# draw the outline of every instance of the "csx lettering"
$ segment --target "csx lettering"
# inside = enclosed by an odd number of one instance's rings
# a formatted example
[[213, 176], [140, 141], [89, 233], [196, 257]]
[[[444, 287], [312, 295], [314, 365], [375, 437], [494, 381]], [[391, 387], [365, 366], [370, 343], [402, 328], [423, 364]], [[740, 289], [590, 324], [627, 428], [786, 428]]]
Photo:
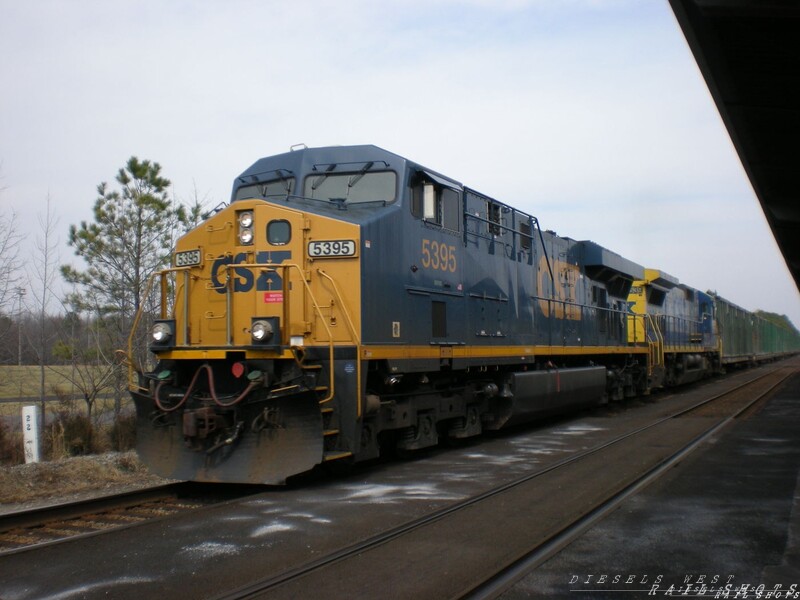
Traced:
[[[539, 305], [545, 317], [553, 316], [558, 319], [578, 320], [582, 318], [580, 307], [576, 304], [575, 283], [581, 274], [578, 266], [559, 260], [553, 260], [549, 268], [546, 256], [542, 256], [539, 262], [538, 273]], [[550, 274], [555, 275], [552, 280]]]
[[[253, 270], [247, 267], [234, 267], [232, 270], [233, 292], [250, 292], [254, 286], [257, 291], [266, 291], [282, 289], [282, 279], [278, 273], [273, 271], [261, 271], [256, 278]], [[220, 256], [214, 261], [211, 271], [211, 282], [215, 290], [221, 294], [225, 294], [227, 290], [224, 265], [234, 265], [248, 262], [246, 253], [240, 253], [234, 256]], [[256, 264], [279, 264], [291, 258], [291, 251], [263, 251], [256, 253], [255, 260]]]
[[455, 246], [437, 242], [436, 240], [422, 239], [422, 266], [425, 268], [431, 268], [442, 271], [455, 272], [457, 269], [457, 263], [456, 250]]

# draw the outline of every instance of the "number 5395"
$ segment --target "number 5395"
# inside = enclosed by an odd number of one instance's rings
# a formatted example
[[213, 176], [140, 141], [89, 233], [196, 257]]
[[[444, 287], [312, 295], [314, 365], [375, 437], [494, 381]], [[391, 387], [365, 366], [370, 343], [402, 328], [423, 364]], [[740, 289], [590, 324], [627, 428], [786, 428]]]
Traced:
[[431, 268], [442, 271], [455, 272], [457, 268], [456, 250], [455, 246], [437, 242], [436, 240], [422, 239], [422, 266], [425, 268]]

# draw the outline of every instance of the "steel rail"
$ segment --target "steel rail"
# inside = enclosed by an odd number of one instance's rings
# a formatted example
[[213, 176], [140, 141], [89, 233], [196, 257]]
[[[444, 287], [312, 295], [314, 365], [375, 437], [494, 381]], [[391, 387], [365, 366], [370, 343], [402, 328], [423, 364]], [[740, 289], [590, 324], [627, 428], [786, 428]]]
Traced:
[[[246, 585], [218, 596], [213, 600], [238, 600], [257, 597], [272, 589], [326, 567], [387, 543], [463, 510], [556, 470], [577, 462], [637, 435], [738, 391], [775, 373], [784, 367], [777, 368], [747, 380], [736, 387], [699, 402], [687, 408], [683, 408], [667, 416], [628, 432], [613, 439], [582, 451], [465, 500], [454, 503], [448, 506], [380, 533], [321, 557], [275, 575], [268, 576]], [[758, 397], [756, 401], [784, 381], [796, 371], [792, 371]], [[695, 440], [689, 444], [692, 450], [705, 440], [704, 434], [700, 434], [702, 439]], [[627, 494], [631, 495], [640, 489], [634, 482]], [[690, 451], [687, 446], [677, 453], [682, 457]], [[603, 510], [586, 527], [607, 513]], [[712, 428], [715, 432], [724, 425], [718, 424]], [[556, 545], [550, 546], [557, 552]], [[585, 515], [579, 521], [590, 517]], [[669, 468], [665, 466], [659, 473]], [[722, 423], [727, 423], [732, 416]], [[470, 598], [482, 597], [477, 595]]]
[[[262, 491], [256, 486], [246, 486], [242, 489], [225, 488], [221, 499], [209, 500], [220, 491], [213, 487], [214, 495], [202, 492], [210, 486], [189, 482], [177, 482], [79, 501], [68, 502], [8, 513], [0, 515], [0, 547], [16, 546], [0, 550], [0, 557], [38, 549], [68, 541], [117, 531], [171, 517], [178, 513], [214, 506]], [[94, 520], [107, 526], [94, 528], [84, 525]], [[53, 528], [55, 524], [67, 526]], [[122, 511], [131, 511], [127, 515]]]
[[[548, 560], [617, 508], [626, 500], [657, 480], [666, 472], [715, 435], [732, 424], [740, 415], [749, 410], [795, 373], [792, 371], [729, 416], [692, 440], [681, 449], [652, 468], [632, 482], [623, 489], [586, 514], [572, 522], [556, 534], [504, 569], [487, 581], [462, 596], [462, 600], [484, 600], [498, 597], [533, 570]], [[695, 410], [696, 406], [682, 411], [670, 418]], [[751, 381], [731, 391], [731, 393], [746, 387]], [[713, 399], [717, 399], [728, 394], [720, 394]], [[771, 375], [774, 371], [763, 376]], [[704, 402], [697, 406], [708, 403]]]
[[[176, 498], [188, 489], [188, 484], [182, 482], [169, 484], [90, 499], [56, 504], [0, 515], [0, 546], [6, 546], [10, 538], [23, 536], [27, 530], [33, 538], [37, 537], [36, 531], [46, 528], [49, 524], [83, 520], [93, 516], [99, 517], [103, 514]], [[78, 538], [86, 537], [139, 524], [139, 522], [131, 522], [101, 530], [85, 531], [76, 528], [74, 532], [61, 529], [63, 535], [41, 536], [42, 540], [28, 543], [17, 542], [17, 547], [0, 550], [0, 557], [47, 546]]]

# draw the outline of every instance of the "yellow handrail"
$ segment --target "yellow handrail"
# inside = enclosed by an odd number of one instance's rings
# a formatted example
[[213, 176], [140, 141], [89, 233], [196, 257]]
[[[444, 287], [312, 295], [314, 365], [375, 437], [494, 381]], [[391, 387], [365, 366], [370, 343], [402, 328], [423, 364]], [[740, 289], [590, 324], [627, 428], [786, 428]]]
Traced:
[[657, 354], [653, 357], [653, 361], [659, 366], [664, 366], [664, 341], [663, 336], [656, 322], [652, 318], [651, 314], [644, 314], [645, 317], [656, 337], [656, 342], [648, 342], [651, 348], [651, 352], [654, 347]]
[[362, 396], [361, 383], [361, 364], [360, 355], [361, 347], [360, 336], [355, 327], [335, 281], [332, 277], [320, 269], [316, 269], [318, 274], [328, 280], [331, 284], [344, 316], [354, 342], [356, 346], [356, 355], [357, 397], [359, 400], [356, 404], [357, 408], [357, 417], [361, 418], [362, 412], [362, 404], [360, 400]]
[[[300, 279], [312, 303], [313, 307], [323, 326], [328, 337], [329, 365], [329, 376], [330, 386], [328, 396], [318, 402], [322, 405], [332, 400], [335, 394], [335, 380], [333, 376], [334, 360], [334, 345], [333, 336], [327, 324], [321, 309], [306, 279], [303, 269], [296, 263], [273, 263], [244, 263], [223, 265], [226, 270], [236, 268], [260, 269], [266, 271], [279, 269], [283, 271], [282, 276], [284, 300], [284, 320], [287, 326], [285, 335], [288, 335], [288, 325], [290, 321], [290, 304], [288, 300], [288, 279], [285, 272], [289, 269], [296, 269], [300, 274]], [[230, 327], [230, 314], [228, 314], [228, 322]], [[291, 341], [287, 339], [282, 341]]]
[[[329, 369], [330, 377], [329, 395], [320, 400], [320, 405], [332, 400], [335, 394], [335, 380], [333, 376], [334, 358], [334, 343], [333, 336], [327, 324], [321, 308], [306, 280], [304, 272], [299, 265], [292, 263], [263, 264], [249, 263], [223, 264], [226, 274], [226, 284], [232, 280], [227, 271], [234, 268], [243, 268], [269, 270], [282, 270], [282, 274], [284, 298], [288, 298], [288, 281], [285, 273], [290, 269], [296, 269], [300, 274], [300, 279], [312, 303], [313, 308], [326, 332], [328, 339]], [[144, 306], [140, 306], [135, 317], [128, 339], [127, 355], [129, 360], [129, 371], [128, 376], [130, 389], [144, 389], [135, 380], [134, 374], [136, 367], [133, 357], [133, 342], [144, 311]], [[151, 292], [154, 282], [157, 277], [161, 279], [162, 283], [160, 308], [161, 318], [166, 318], [166, 298], [167, 288], [164, 284], [166, 276], [171, 272], [186, 271], [191, 267], [171, 267], [152, 274], [148, 280], [143, 297], [147, 298]], [[286, 336], [288, 336], [288, 325], [290, 321], [290, 305], [289, 301], [284, 301], [284, 321], [287, 325]], [[342, 309], [349, 327], [357, 343], [358, 339], [355, 333], [355, 329], [349, 315], [342, 304]], [[229, 331], [232, 327], [231, 319], [232, 311], [228, 310], [226, 316], [226, 320]], [[289, 337], [281, 341], [288, 346]], [[188, 310], [183, 318], [189, 319]], [[184, 288], [184, 295], [188, 295], [188, 289]], [[333, 282], [337, 296], [339, 296], [338, 290]], [[332, 281], [326, 274], [320, 274]], [[227, 342], [230, 343], [230, 335]]]
[[341, 307], [342, 314], [343, 314], [347, 323], [349, 331], [356, 346], [360, 346], [360, 336], [356, 330], [349, 313], [345, 305], [335, 280], [329, 275], [321, 269], [317, 269], [317, 273], [330, 282], [333, 288], [337, 301]]
[[[128, 378], [129, 389], [143, 390], [138, 381], [134, 381], [134, 373], [138, 371], [133, 354], [133, 343], [136, 331], [141, 320], [144, 310], [144, 303], [142, 303], [136, 313], [127, 342]], [[149, 277], [142, 298], [148, 298], [152, 289], [153, 283], [156, 277], [160, 276], [161, 272], [156, 272]]]

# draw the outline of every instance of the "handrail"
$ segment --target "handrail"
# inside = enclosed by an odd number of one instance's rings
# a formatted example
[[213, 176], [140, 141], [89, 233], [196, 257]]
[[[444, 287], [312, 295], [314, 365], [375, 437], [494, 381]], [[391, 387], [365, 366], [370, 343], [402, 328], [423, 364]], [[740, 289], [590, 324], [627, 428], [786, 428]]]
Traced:
[[[677, 315], [657, 314], [653, 317], [663, 324], [664, 330], [663, 336], [665, 345], [685, 351], [697, 349], [699, 344], [705, 344], [705, 340], [706, 332], [702, 331], [702, 327], [706, 321], [702, 319], [698, 320], [691, 316]], [[670, 339], [670, 343], [666, 344], [666, 339]]]
[[[136, 332], [144, 312], [144, 303], [142, 303], [138, 309], [131, 327], [127, 342], [127, 350], [126, 354], [128, 359], [128, 383], [129, 389], [135, 388], [139, 390], [145, 389], [139, 385], [138, 380], [134, 382], [134, 373], [138, 372], [136, 363], [133, 353], [133, 344]], [[161, 275], [161, 272], [157, 272], [150, 275], [147, 282], [144, 293], [141, 297], [147, 299], [152, 289], [155, 278]]]
[[[322, 270], [318, 268], [317, 273], [329, 281], [332, 286], [343, 315], [350, 331], [352, 338], [356, 345], [357, 349], [357, 356], [360, 355], [360, 350], [361, 344], [359, 332], [357, 332], [352, 320], [334, 279]], [[356, 403], [357, 409], [357, 416], [359, 419], [362, 415], [361, 390], [361, 360], [356, 360], [357, 378], [357, 396], [360, 400]]]
[[[284, 263], [248, 263], [228, 264], [224, 265], [225, 270], [237, 268], [261, 269], [265, 271], [282, 269], [282, 275], [284, 304], [284, 319], [287, 326], [285, 331], [288, 336], [288, 325], [290, 321], [290, 304], [287, 299], [288, 293], [286, 271], [290, 269], [296, 269], [300, 275], [300, 279], [325, 330], [328, 337], [329, 365], [329, 395], [318, 402], [322, 404], [330, 402], [335, 394], [335, 377], [333, 377], [334, 359], [334, 343], [333, 336], [327, 324], [323, 313], [305, 277], [305, 273], [301, 267], [294, 263]], [[230, 311], [226, 320], [230, 328]]]
[[[176, 273], [182, 271], [186, 274], [184, 281], [184, 288], [188, 289], [188, 278], [191, 267], [179, 267], [175, 266], [160, 270], [155, 272], [150, 275], [147, 281], [142, 298], [147, 299], [151, 293], [154, 283], [157, 278], [160, 280], [161, 294], [159, 305], [159, 318], [163, 319], [167, 318], [167, 310], [166, 295], [167, 289], [166, 278], [169, 273]], [[129, 389], [135, 388], [139, 390], [145, 390], [136, 382], [134, 382], [134, 373], [137, 366], [133, 354], [133, 343], [145, 309], [146, 302], [142, 302], [134, 318], [127, 341], [127, 349], [126, 354], [128, 361], [128, 381]], [[186, 328], [188, 328], [188, 302], [185, 298], [184, 303], [185, 316], [187, 320]], [[185, 343], [188, 342], [185, 328], [184, 333]]]
[[317, 273], [324, 278], [328, 280], [331, 284], [344, 316], [352, 337], [356, 345], [360, 347], [360, 336], [356, 330], [349, 313], [345, 305], [337, 285], [334, 279], [324, 271], [318, 268]]
[[555, 292], [555, 283], [553, 271], [550, 262], [543, 236], [541, 226], [537, 217], [531, 217], [531, 224], [533, 225], [534, 229], [538, 229], [540, 241], [550, 276], [551, 282], [551, 296], [554, 296]]
[[[333, 336], [327, 324], [323, 313], [305, 277], [304, 271], [299, 265], [292, 263], [240, 263], [221, 265], [226, 274], [226, 281], [227, 295], [231, 296], [230, 285], [232, 279], [227, 272], [231, 269], [241, 268], [283, 271], [282, 276], [284, 298], [288, 298], [286, 270], [295, 269], [300, 273], [300, 279], [312, 303], [313, 308], [323, 326], [328, 337], [328, 348], [330, 371], [330, 380], [329, 393], [324, 399], [320, 400], [320, 405], [332, 400], [335, 394], [335, 380], [333, 376], [334, 354], [334, 343]], [[133, 344], [134, 338], [144, 312], [144, 304], [137, 311], [128, 339], [127, 355], [129, 360], [129, 388], [144, 389], [135, 381], [134, 373], [136, 369], [135, 362], [133, 358]], [[149, 277], [143, 298], [147, 298], [152, 290], [153, 284], [156, 278], [162, 279], [160, 318], [166, 318], [166, 303], [165, 299], [167, 290], [162, 282], [170, 272], [188, 271], [191, 267], [171, 267], [154, 273]], [[230, 333], [232, 329], [232, 299], [230, 299], [226, 316], [226, 342], [229, 346], [232, 341]], [[355, 333], [355, 329], [342, 302], [343, 312], [349, 327], [358, 344], [358, 337]], [[290, 321], [290, 305], [289, 301], [284, 301], [284, 321], [287, 325]], [[184, 318], [189, 319], [188, 308], [185, 308]], [[184, 296], [188, 296], [188, 288], [184, 285]], [[334, 288], [338, 297], [339, 293], [334, 281]], [[281, 341], [288, 345], [288, 337]], [[319, 273], [327, 278], [331, 279], [327, 274]], [[288, 326], [285, 333], [288, 336]]]
[[663, 366], [665, 362], [664, 359], [664, 338], [657, 324], [649, 313], [645, 313], [645, 317], [651, 328], [651, 331], [655, 332], [656, 338], [655, 346], [657, 351], [658, 365]]

